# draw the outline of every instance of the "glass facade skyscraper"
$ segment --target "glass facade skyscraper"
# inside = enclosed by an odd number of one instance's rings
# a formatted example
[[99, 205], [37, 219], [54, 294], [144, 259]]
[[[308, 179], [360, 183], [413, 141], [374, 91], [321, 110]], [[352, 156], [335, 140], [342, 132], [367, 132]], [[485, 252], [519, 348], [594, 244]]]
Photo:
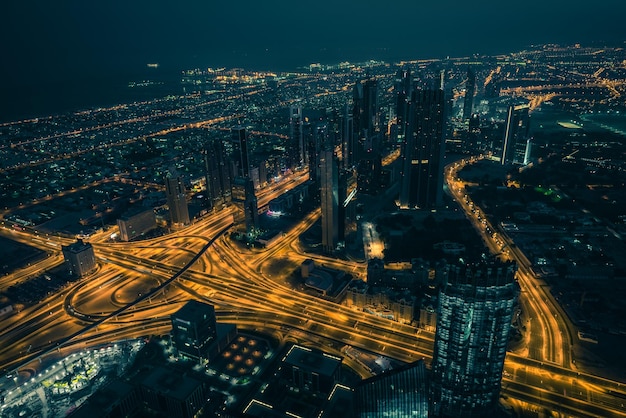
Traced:
[[513, 262], [495, 261], [455, 265], [450, 268], [448, 282], [440, 291], [432, 369], [431, 392], [433, 417], [486, 417], [493, 413], [498, 402], [502, 373], [513, 313], [518, 297], [518, 286], [514, 278], [516, 268]]
[[428, 404], [427, 375], [423, 360], [418, 361], [377, 375], [359, 382], [355, 390], [355, 417], [360, 418], [372, 418], [387, 417], [391, 418], [428, 417]]
[[416, 89], [412, 94], [411, 107], [409, 111], [409, 126], [404, 141], [402, 153], [403, 163], [400, 196], [400, 206], [404, 208], [432, 208], [442, 204], [443, 182], [444, 130], [444, 91], [440, 89]]

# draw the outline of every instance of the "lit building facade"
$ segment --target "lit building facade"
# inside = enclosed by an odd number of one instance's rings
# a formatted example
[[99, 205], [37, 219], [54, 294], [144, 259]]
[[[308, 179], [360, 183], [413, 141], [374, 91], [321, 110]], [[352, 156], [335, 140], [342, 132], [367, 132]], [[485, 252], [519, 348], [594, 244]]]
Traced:
[[432, 366], [431, 395], [433, 417], [484, 417], [493, 413], [498, 401], [504, 362], [512, 319], [519, 292], [515, 278], [515, 263], [493, 262], [464, 265], [451, 265], [447, 282], [440, 291], [437, 312], [437, 323]]
[[156, 228], [156, 218], [153, 208], [145, 209], [138, 212], [129, 212], [120, 217], [117, 221], [120, 234], [120, 239], [123, 241], [130, 241]]
[[476, 77], [474, 71], [470, 68], [468, 68], [466, 81], [465, 86], [465, 93], [462, 118], [466, 120], [470, 119], [473, 109], [473, 102], [475, 91]]
[[428, 418], [429, 405], [428, 400], [428, 384], [425, 366], [423, 360], [408, 364], [361, 381], [355, 388], [355, 417], [360, 418], [371, 418], [386, 417], [395, 418], [418, 417]]
[[305, 149], [303, 133], [303, 120], [301, 107], [295, 106], [291, 106], [289, 110], [289, 124], [290, 132], [286, 148], [287, 152], [287, 162], [288, 168], [292, 170], [304, 163], [305, 159], [304, 153]]
[[339, 204], [338, 181], [338, 165], [336, 159], [332, 150], [325, 150], [320, 152], [320, 194], [321, 212], [322, 234], [322, 247], [325, 252], [333, 252], [338, 244], [339, 234]]
[[405, 208], [433, 208], [442, 204], [443, 182], [444, 130], [444, 108], [445, 102], [443, 89], [416, 89], [412, 94], [409, 126], [404, 142], [402, 153], [403, 163], [400, 196], [400, 207]]
[[70, 274], [75, 277], [82, 277], [94, 271], [97, 266], [94, 251], [92, 246], [90, 243], [86, 243], [79, 239], [74, 243], [67, 246], [62, 246], [62, 251], [66, 265]]
[[245, 128], [240, 126], [231, 129], [231, 147], [232, 151], [231, 155], [231, 159], [233, 166], [233, 177], [239, 177], [248, 178], [250, 169], [248, 136]]
[[217, 339], [217, 326], [214, 306], [191, 300], [171, 316], [172, 329], [171, 333], [172, 337], [172, 343], [181, 355], [194, 359], [207, 358], [210, 345]]
[[186, 225], [190, 223], [188, 207], [186, 197], [186, 193], [182, 177], [178, 176], [174, 177], [169, 176], [165, 178], [166, 194], [168, 204], [170, 213], [171, 223], [174, 225]]
[[530, 120], [529, 113], [529, 104], [520, 104], [522, 105], [509, 106], [507, 116], [503, 141], [501, 162], [503, 164], [524, 164], [528, 144], [529, 132], [529, 124]]

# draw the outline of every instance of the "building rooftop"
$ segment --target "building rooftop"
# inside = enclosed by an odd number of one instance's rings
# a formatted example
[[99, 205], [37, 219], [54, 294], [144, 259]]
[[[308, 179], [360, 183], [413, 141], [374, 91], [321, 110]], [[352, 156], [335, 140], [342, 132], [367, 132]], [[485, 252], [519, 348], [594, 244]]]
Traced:
[[298, 367], [303, 370], [320, 374], [326, 376], [332, 376], [336, 370], [341, 367], [342, 360], [341, 358], [329, 355], [317, 350], [313, 350], [302, 346], [293, 345], [283, 360], [284, 363]]
[[179, 372], [161, 367], [157, 367], [150, 372], [141, 382], [144, 387], [155, 392], [165, 394], [170, 397], [184, 402], [202, 383], [194, 378], [183, 374], [182, 376]]

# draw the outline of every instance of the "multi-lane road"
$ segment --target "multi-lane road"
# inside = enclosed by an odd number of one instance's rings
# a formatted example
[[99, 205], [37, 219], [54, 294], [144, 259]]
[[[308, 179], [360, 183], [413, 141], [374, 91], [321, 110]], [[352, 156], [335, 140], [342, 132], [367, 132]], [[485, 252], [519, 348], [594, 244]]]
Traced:
[[[408, 362], [421, 358], [428, 360], [432, 357], [433, 334], [362, 312], [296, 291], [285, 280], [291, 271], [269, 274], [271, 263], [279, 257], [298, 264], [306, 258], [359, 275], [365, 275], [365, 264], [302, 253], [297, 243], [299, 236], [320, 217], [320, 210], [313, 211], [279, 239], [272, 247], [262, 251], [241, 249], [221, 235], [233, 222], [233, 209], [226, 209], [164, 237], [132, 243], [108, 243], [100, 235], [91, 239], [101, 267], [92, 277], [67, 287], [38, 304], [4, 320], [0, 326], [0, 364], [3, 369], [13, 370], [49, 355], [60, 355], [92, 345], [145, 335], [168, 333], [170, 328], [169, 317], [189, 297], [215, 304], [220, 321], [236, 323], [240, 328], [261, 330], [292, 338], [297, 335], [333, 350], [347, 345]], [[508, 241], [509, 256], [519, 262], [523, 302], [532, 316], [527, 355], [509, 354], [506, 359], [503, 395], [531, 404], [577, 416], [626, 417], [623, 405], [626, 391], [620, 383], [598, 378], [572, 369], [568, 328], [558, 310], [535, 283], [530, 270], [524, 270], [524, 260]], [[453, 165], [446, 170], [449, 188], [494, 252], [500, 251], [506, 237], [485, 233], [488, 225], [479, 211], [465, 199]], [[57, 254], [60, 244], [67, 244], [69, 240], [58, 238], [33, 240], [31, 233], [11, 231], [5, 228], [0, 233]], [[53, 255], [39, 264], [42, 271], [49, 267]], [[298, 181], [284, 181], [285, 188], [294, 186]]]

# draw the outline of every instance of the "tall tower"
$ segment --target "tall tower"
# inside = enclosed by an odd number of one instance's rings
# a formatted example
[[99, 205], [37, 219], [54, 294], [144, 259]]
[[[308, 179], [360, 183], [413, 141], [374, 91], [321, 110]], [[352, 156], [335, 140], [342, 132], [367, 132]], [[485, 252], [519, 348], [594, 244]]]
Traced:
[[208, 143], [202, 151], [205, 166], [206, 198], [209, 207], [213, 208], [216, 204], [230, 202], [231, 190], [231, 180], [230, 175], [225, 157], [225, 153], [223, 144], [221, 140], [213, 140]]
[[463, 120], [467, 120], [471, 117], [473, 108], [473, 100], [475, 91], [476, 77], [474, 71], [470, 68], [468, 68], [467, 73], [467, 77], [465, 85], [465, 93], [463, 110], [463, 114], [462, 116]]
[[428, 418], [428, 385], [426, 369], [423, 360], [418, 360], [417, 362], [411, 363], [363, 380], [356, 385], [355, 392], [355, 416], [359, 418], [374, 418], [383, 417], [402, 418], [407, 417]]
[[231, 138], [232, 152], [231, 156], [233, 167], [233, 173], [234, 177], [239, 177], [248, 178], [250, 169], [248, 136], [244, 127], [239, 126], [231, 129]]
[[408, 126], [410, 102], [411, 97], [412, 81], [411, 73], [409, 69], [402, 69], [397, 72], [395, 83], [396, 107], [396, 117], [398, 129], [398, 141], [403, 142], [405, 137]]
[[480, 417], [489, 416], [497, 405], [504, 362], [514, 308], [518, 297], [518, 286], [514, 279], [516, 268], [513, 262], [504, 263], [497, 260], [487, 263], [450, 266], [448, 282], [440, 291], [432, 368], [431, 395], [433, 417]]
[[75, 277], [82, 277], [94, 271], [97, 267], [96, 261], [93, 248], [90, 243], [86, 243], [79, 239], [74, 243], [67, 246], [62, 246], [62, 251], [65, 262], [68, 268], [69, 274]]
[[195, 359], [207, 358], [209, 346], [217, 339], [217, 328], [215, 311], [213, 306], [193, 300], [190, 300], [181, 308], [171, 316], [172, 330], [171, 332], [173, 345], [181, 355]]
[[322, 234], [322, 244], [324, 252], [333, 252], [338, 244], [339, 232], [339, 220], [338, 165], [336, 159], [332, 150], [323, 150], [320, 154], [320, 194], [321, 212]]
[[503, 141], [501, 164], [524, 164], [526, 149], [528, 143], [529, 129], [529, 104], [521, 104], [517, 105], [509, 106], [507, 116]]
[[402, 152], [403, 166], [401, 181], [400, 206], [404, 208], [433, 208], [442, 204], [443, 183], [444, 129], [445, 122], [444, 107], [445, 103], [443, 89], [416, 89], [412, 94], [409, 125]]
[[170, 213], [171, 223], [178, 226], [182, 225], [186, 225], [190, 223], [188, 208], [186, 197], [185, 189], [182, 177], [178, 176], [168, 176], [165, 177], [166, 195]]
[[374, 78], [369, 78], [364, 80], [359, 80], [355, 85], [353, 92], [353, 123], [355, 147], [352, 153], [354, 160], [355, 164], [363, 157], [364, 153], [370, 152], [377, 149], [378, 133], [379, 128], [378, 91], [378, 81]]
[[289, 110], [289, 117], [290, 133], [287, 146], [287, 153], [288, 167], [292, 170], [301, 165], [302, 165], [305, 160], [304, 153], [303, 126], [302, 111], [301, 107], [297, 106], [291, 106]]

